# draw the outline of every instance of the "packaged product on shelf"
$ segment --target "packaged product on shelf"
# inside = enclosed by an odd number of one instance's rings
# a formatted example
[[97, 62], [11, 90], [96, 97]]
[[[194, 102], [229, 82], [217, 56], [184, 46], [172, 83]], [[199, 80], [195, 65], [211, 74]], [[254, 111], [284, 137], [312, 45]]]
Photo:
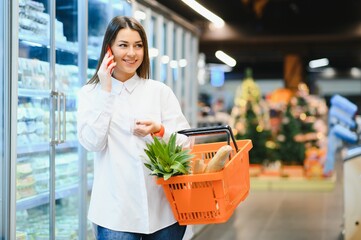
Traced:
[[[49, 21], [49, 14], [43, 13], [45, 9], [44, 4], [39, 2], [33, 1], [22, 1], [19, 5], [19, 31], [23, 33], [23, 36], [28, 36], [29, 38], [33, 38], [39, 36], [47, 36], [47, 32]], [[22, 31], [25, 30], [25, 32]]]
[[42, 122], [41, 121], [37, 121], [36, 123], [35, 121], [35, 133], [39, 136], [43, 136], [45, 132], [46, 125]]
[[34, 177], [36, 181], [35, 188], [35, 189], [38, 194], [49, 191], [49, 173], [43, 173], [41, 174], [34, 174]]
[[32, 120], [26, 122], [27, 128], [27, 133], [34, 133], [36, 132], [37, 124], [36, 126], [36, 121]]
[[55, 35], [57, 36], [56, 41], [59, 42], [65, 42], [66, 44], [67, 40], [67, 39], [64, 34], [64, 29], [63, 24], [60, 20], [59, 22], [56, 18], [55, 27]]
[[56, 72], [55, 87], [61, 91], [63, 91], [65, 92], [69, 91], [69, 73], [67, 72], [65, 67], [61, 65], [57, 64], [56, 67]]
[[16, 240], [27, 240], [28, 239], [27, 234], [26, 232], [16, 231]]
[[38, 135], [35, 133], [32, 133], [28, 134], [28, 136], [29, 140], [33, 143], [43, 143], [43, 139]]
[[35, 177], [37, 175], [45, 174], [49, 174], [49, 156], [46, 154], [42, 155], [41, 155], [33, 159], [32, 160], [32, 166]]
[[74, 87], [79, 85], [79, 77], [78, 75], [79, 71], [78, 66], [72, 65], [64, 65], [65, 71], [68, 72], [68, 80], [70, 84], [70, 85]]
[[66, 126], [67, 133], [71, 133], [75, 131], [76, 131], [76, 126], [74, 126], [73, 122], [68, 122], [67, 121]]
[[17, 134], [20, 135], [27, 134], [28, 132], [27, 128], [27, 124], [23, 121], [18, 121], [17, 126]]
[[33, 177], [33, 176], [30, 175], [24, 178], [18, 178], [17, 181], [16, 186], [17, 184], [17, 189], [20, 198], [25, 198], [30, 197], [36, 195], [36, 192], [34, 187], [35, 181]]
[[22, 135], [18, 135], [17, 138], [17, 143], [19, 147], [26, 146], [28, 143], [29, 145], [29, 140], [27, 134], [20, 134]]
[[49, 180], [50, 176], [49, 169], [49, 159], [48, 155], [44, 154], [44, 155], [36, 157], [32, 160], [33, 175], [35, 179], [36, 182], [35, 187], [36, 191], [38, 194], [46, 191], [49, 191]]
[[33, 10], [38, 12], [42, 12], [46, 9], [45, 8], [43, 3], [31, 0], [27, 0], [22, 2], [25, 2], [28, 7]]
[[26, 117], [26, 111], [25, 107], [21, 104], [19, 104], [18, 107], [18, 113], [17, 111], [18, 116], [17, 117], [18, 121], [25, 121]]
[[20, 88], [37, 89], [48, 89], [49, 85], [48, 81], [49, 75], [49, 68], [47, 67], [48, 63], [34, 59], [19, 58], [18, 63], [19, 61], [19, 70], [18, 68], [19, 78], [18, 83]]
[[32, 167], [30, 163], [26, 162], [27, 163], [18, 163], [17, 166], [17, 177], [20, 178], [24, 178], [30, 175], [31, 173], [32, 175]]

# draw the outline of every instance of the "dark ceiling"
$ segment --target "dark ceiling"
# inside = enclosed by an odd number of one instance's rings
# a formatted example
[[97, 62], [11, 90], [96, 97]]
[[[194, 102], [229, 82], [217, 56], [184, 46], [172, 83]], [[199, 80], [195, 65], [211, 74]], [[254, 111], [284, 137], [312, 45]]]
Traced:
[[160, 4], [170, 9], [195, 25], [200, 31], [199, 51], [206, 54], [206, 63], [220, 63], [213, 53], [218, 50], [222, 50], [236, 59], [237, 63], [232, 72], [227, 74], [228, 78], [238, 78], [242, 76], [246, 67], [253, 67], [254, 77], [273, 78], [283, 78], [283, 64], [284, 56], [288, 54], [296, 54], [300, 56], [304, 64], [307, 73], [309, 60], [326, 57], [330, 60], [330, 65], [342, 74], [346, 74], [351, 67], [361, 67], [361, 0], [198, 0], [198, 2], [223, 19], [226, 24], [222, 29], [213, 30], [209, 29], [209, 21], [194, 11], [180, 0], [155, 0]]

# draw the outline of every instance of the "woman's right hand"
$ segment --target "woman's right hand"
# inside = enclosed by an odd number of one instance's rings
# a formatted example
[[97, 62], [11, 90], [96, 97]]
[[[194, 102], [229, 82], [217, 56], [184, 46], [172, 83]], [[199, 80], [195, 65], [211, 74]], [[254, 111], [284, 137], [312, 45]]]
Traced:
[[108, 51], [104, 56], [102, 63], [99, 69], [97, 75], [98, 73], [99, 81], [100, 81], [102, 90], [109, 92], [110, 92], [112, 88], [112, 84], [111, 78], [112, 72], [116, 64], [116, 62], [112, 61], [114, 62], [110, 63], [114, 58], [114, 56], [109, 54]]

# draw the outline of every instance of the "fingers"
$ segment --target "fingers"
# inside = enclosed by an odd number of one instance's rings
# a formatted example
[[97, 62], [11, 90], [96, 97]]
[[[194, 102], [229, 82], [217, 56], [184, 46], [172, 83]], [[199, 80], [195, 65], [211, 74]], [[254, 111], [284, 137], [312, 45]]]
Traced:
[[146, 129], [145, 125], [138, 125], [134, 128], [133, 133], [134, 135], [140, 137], [144, 137], [148, 135], [149, 134], [147, 128]]
[[152, 120], [137, 120], [136, 124], [144, 125], [148, 126], [154, 124]]
[[137, 120], [135, 123], [133, 133], [134, 135], [143, 137], [154, 132], [154, 128], [155, 130], [157, 127], [157, 123], [151, 120]]
[[116, 66], [116, 62], [114, 60], [114, 56], [109, 54], [110, 53], [106, 53], [104, 56], [101, 66], [101, 70], [102, 68], [104, 72], [105, 71], [109, 73], [111, 73], [115, 66]]
[[111, 84], [111, 76], [113, 72], [116, 65], [116, 62], [114, 62], [114, 56], [110, 56], [107, 52], [104, 57], [100, 67], [97, 73], [98, 76], [102, 86], [102, 89], [107, 91], [110, 92], [112, 87]]
[[112, 63], [108, 65], [107, 70], [107, 72], [108, 70], [111, 75], [116, 65], [116, 62], [112, 62]]
[[134, 129], [133, 131], [133, 135], [137, 136], [138, 137], [143, 137], [147, 135], [143, 133], [144, 132], [138, 129]]

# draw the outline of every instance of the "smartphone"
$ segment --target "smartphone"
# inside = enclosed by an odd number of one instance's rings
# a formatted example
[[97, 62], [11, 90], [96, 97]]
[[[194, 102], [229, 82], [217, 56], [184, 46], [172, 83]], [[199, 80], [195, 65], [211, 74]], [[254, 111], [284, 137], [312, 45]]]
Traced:
[[[107, 53], [109, 53], [109, 56], [113, 56], [110, 46], [108, 44], [107, 49]], [[108, 66], [114, 62], [114, 59], [112, 59], [108, 64]]]

